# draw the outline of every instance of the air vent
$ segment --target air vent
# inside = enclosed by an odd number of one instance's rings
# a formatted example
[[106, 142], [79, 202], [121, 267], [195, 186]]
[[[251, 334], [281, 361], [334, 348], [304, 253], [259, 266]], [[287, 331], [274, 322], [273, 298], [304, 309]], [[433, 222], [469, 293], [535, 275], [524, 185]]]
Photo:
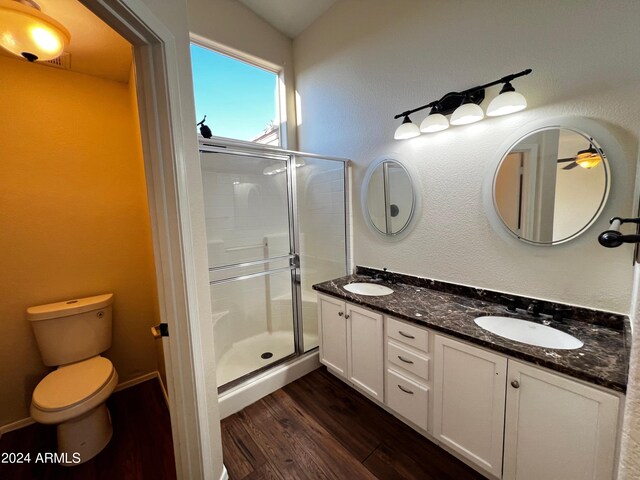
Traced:
[[70, 60], [70, 53], [65, 52], [60, 56], [51, 60], [40, 62], [38, 62], [42, 65], [50, 66], [58, 68], [65, 69], [69, 70], [71, 61]]

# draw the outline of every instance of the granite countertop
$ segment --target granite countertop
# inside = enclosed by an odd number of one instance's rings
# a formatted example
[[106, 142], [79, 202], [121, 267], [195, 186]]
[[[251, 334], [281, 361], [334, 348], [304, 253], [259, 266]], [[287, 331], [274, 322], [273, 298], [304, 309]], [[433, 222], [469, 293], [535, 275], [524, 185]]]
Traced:
[[625, 337], [625, 329], [616, 329], [572, 319], [565, 319], [560, 322], [551, 321], [550, 326], [570, 334], [583, 341], [584, 346], [574, 350], [561, 350], [538, 347], [510, 340], [488, 332], [475, 324], [473, 319], [485, 315], [498, 315], [540, 322], [541, 320], [528, 315], [508, 312], [504, 305], [488, 301], [401, 283], [389, 285], [395, 292], [384, 296], [364, 296], [351, 293], [341, 288], [346, 284], [356, 282], [372, 282], [371, 276], [350, 275], [314, 285], [313, 290], [398, 318], [406, 320], [495, 351], [563, 373], [576, 378], [621, 392], [626, 392], [629, 349]]

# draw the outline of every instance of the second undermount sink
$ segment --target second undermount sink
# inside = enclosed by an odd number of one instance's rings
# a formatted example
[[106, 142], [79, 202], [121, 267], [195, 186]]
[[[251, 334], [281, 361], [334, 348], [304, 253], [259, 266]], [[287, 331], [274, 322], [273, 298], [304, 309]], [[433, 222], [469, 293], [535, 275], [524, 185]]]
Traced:
[[579, 348], [583, 346], [583, 342], [571, 335], [551, 327], [528, 321], [514, 318], [497, 316], [484, 316], [474, 319], [475, 323], [484, 329], [499, 336], [522, 343], [546, 348], [571, 350]]
[[372, 296], [381, 296], [388, 295], [394, 292], [392, 289], [382, 285], [372, 283], [360, 282], [345, 285], [343, 288], [348, 291], [359, 295]]

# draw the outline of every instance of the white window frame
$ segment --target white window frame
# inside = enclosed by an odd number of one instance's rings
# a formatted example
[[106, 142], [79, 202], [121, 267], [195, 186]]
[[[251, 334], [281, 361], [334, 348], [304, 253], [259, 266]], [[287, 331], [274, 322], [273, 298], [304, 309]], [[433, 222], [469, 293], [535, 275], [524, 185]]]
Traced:
[[[242, 62], [277, 75], [276, 102], [276, 106], [278, 109], [278, 132], [280, 143], [279, 147], [285, 149], [289, 148], [287, 134], [287, 123], [286, 84], [284, 70], [283, 66], [272, 63], [260, 58], [232, 48], [199, 35], [191, 33], [190, 38], [191, 43], [214, 52]], [[215, 136], [214, 138], [234, 141], [251, 145], [255, 144], [255, 142], [220, 136]]]

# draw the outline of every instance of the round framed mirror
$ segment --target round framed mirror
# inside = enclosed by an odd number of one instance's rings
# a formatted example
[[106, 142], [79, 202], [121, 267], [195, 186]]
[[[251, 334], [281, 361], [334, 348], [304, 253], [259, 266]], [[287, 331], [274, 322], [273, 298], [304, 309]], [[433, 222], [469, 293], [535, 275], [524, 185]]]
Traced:
[[513, 235], [526, 242], [539, 245], [555, 245], [572, 239], [584, 232], [597, 218], [602, 211], [609, 193], [611, 172], [605, 153], [591, 136], [575, 129], [562, 127], [546, 127], [528, 133], [509, 148], [497, 167], [493, 180], [493, 203], [500, 220]]
[[410, 173], [406, 167], [394, 159], [384, 158], [373, 163], [368, 170], [363, 183], [362, 198], [362, 204], [365, 218], [370, 227], [376, 232], [388, 239], [397, 239], [409, 232], [411, 226], [415, 223], [418, 200], [415, 183]]

